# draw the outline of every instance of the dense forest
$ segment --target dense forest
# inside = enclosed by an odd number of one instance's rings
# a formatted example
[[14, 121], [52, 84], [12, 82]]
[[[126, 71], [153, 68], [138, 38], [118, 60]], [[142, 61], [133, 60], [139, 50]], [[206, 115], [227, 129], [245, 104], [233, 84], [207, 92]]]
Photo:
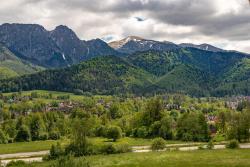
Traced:
[[249, 79], [250, 73], [250, 63], [248, 55], [235, 52], [205, 52], [201, 50], [192, 48], [180, 49], [162, 52], [156, 51], [139, 52], [125, 57], [107, 56], [95, 58], [67, 68], [43, 71], [35, 74], [27, 75], [21, 77], [2, 80], [0, 84], [0, 90], [3, 92], [9, 92], [39, 89], [71, 92], [113, 95], [125, 94], [148, 95], [170, 93], [177, 93], [188, 94], [192, 96], [210, 96], [243, 95], [249, 95], [250, 91]]
[[[250, 130], [250, 106], [249, 99], [244, 97], [228, 98], [192, 98], [178, 94], [174, 95], [166, 95], [147, 98], [128, 98], [105, 96], [77, 96], [77, 100], [72, 99], [75, 95], [62, 94], [56, 95], [52, 93], [40, 92], [23, 93], [18, 93], [1, 95], [0, 99], [0, 128], [0, 143], [7, 143], [28, 141], [45, 140], [49, 139], [56, 140], [64, 136], [71, 138], [74, 134], [74, 130], [80, 128], [78, 133], [87, 133], [83, 135], [91, 137], [107, 137], [115, 140], [121, 137], [148, 138], [162, 137], [167, 140], [200, 141], [206, 142], [212, 139], [216, 141], [221, 141], [233, 139], [239, 140], [240, 142], [249, 141], [250, 137], [249, 128]], [[81, 130], [85, 126], [85, 131]], [[82, 123], [85, 125], [78, 125]]]

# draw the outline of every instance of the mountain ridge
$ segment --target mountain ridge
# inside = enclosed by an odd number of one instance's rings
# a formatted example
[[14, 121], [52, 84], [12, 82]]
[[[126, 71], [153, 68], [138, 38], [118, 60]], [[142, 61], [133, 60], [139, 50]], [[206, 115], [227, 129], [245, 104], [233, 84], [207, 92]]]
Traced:
[[157, 51], [139, 52], [124, 57], [112, 56], [104, 56], [94, 58], [73, 66], [61, 69], [49, 70], [17, 78], [5, 80], [0, 84], [0, 91], [4, 92], [26, 90], [41, 89], [74, 92], [75, 89], [85, 92], [90, 92], [94, 94], [103, 94], [107, 95], [120, 94], [130, 94], [141, 95], [169, 93], [179, 93], [188, 94], [194, 96], [213, 96], [240, 95], [250, 95], [250, 63], [249, 59], [246, 55], [238, 53], [233, 54], [226, 52], [208, 52], [203, 50], [192, 48], [185, 49], [181, 48], [180, 49], [163, 52]]
[[[48, 68], [58, 68], [80, 63], [82, 61], [89, 59], [93, 57], [114, 54], [120, 54], [110, 47], [103, 41], [99, 39], [88, 41], [80, 40], [77, 36], [71, 29], [66, 26], [57, 26], [54, 30], [50, 31], [46, 30], [43, 26], [36, 24], [17, 24], [2, 24], [0, 27], [0, 42], [6, 46], [14, 53], [19, 57], [32, 63], [38, 65]], [[98, 51], [101, 50], [101, 52]]]

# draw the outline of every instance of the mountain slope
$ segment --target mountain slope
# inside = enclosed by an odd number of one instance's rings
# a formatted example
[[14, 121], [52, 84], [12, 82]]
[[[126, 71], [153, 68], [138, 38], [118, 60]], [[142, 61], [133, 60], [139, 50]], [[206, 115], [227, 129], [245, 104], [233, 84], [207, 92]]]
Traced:
[[202, 50], [210, 51], [215, 52], [226, 52], [225, 50], [218, 48], [209, 44], [203, 44], [197, 45], [189, 43], [183, 43], [178, 45], [184, 48], [194, 48]]
[[126, 38], [119, 41], [117, 41], [109, 43], [109, 45], [118, 51], [122, 53], [131, 54], [136, 53], [134, 52], [139, 52], [152, 50], [163, 51], [173, 50], [181, 47], [173, 43], [169, 42], [162, 42], [151, 40], [147, 40], [139, 37], [131, 36], [130, 36]]
[[238, 92], [242, 92], [243, 94], [250, 95], [250, 58], [245, 58], [236, 64], [226, 72], [223, 75], [220, 79], [221, 80], [219, 86], [214, 90], [213, 94], [216, 95], [233, 95], [237, 93]]
[[20, 76], [25, 74], [29, 74], [37, 72], [43, 70], [43, 68], [36, 66], [33, 65], [22, 60], [17, 57], [8, 49], [4, 46], [5, 45], [0, 44], [0, 79], [4, 79], [13, 77]]
[[204, 72], [201, 70], [192, 66], [184, 64], [183, 64], [176, 66], [173, 70], [159, 78], [157, 82], [154, 84], [156, 85], [161, 89], [168, 92], [177, 92], [191, 94], [197, 96], [204, 96], [208, 94], [209, 94], [209, 90], [210, 86], [211, 78], [208, 73]]
[[249, 56], [241, 53], [219, 52], [211, 52], [193, 48], [185, 49], [182, 48], [171, 51], [161, 52], [157, 51], [139, 52], [122, 58], [115, 56], [107, 56], [95, 58], [74, 66], [57, 70], [49, 70], [30, 75], [3, 81], [0, 84], [0, 91], [6, 92], [13, 91], [39, 89], [66, 91], [73, 92], [76, 88], [86, 92], [90, 92], [94, 94], [124, 94], [131, 93], [139, 95], [147, 94], [175, 92], [187, 94], [195, 96], [204, 96], [211, 95], [216, 96], [235, 95], [239, 94], [250, 95], [250, 60]]
[[130, 93], [135, 92], [144, 87], [152, 84], [153, 77], [154, 76], [130, 64], [126, 61], [120, 58], [112, 56], [108, 56], [104, 57], [96, 58], [68, 68], [57, 70], [49, 70], [35, 74], [5, 81], [5, 82], [0, 83], [0, 90], [4, 92], [9, 91], [25, 90], [36, 89], [57, 90], [64, 91], [74, 91], [74, 89], [78, 89], [98, 94], [107, 94]]
[[115, 50], [110, 47], [104, 42], [100, 40], [84, 41], [80, 40], [72, 30], [65, 26], [58, 26], [54, 31], [48, 31], [43, 27], [39, 25], [33, 24], [4, 24], [0, 26], [0, 42], [7, 46], [12, 52], [20, 58], [27, 61], [31, 62], [33, 64], [39, 65], [48, 68], [58, 68], [80, 63], [81, 61], [89, 59], [93, 57], [100, 56], [118, 54]]

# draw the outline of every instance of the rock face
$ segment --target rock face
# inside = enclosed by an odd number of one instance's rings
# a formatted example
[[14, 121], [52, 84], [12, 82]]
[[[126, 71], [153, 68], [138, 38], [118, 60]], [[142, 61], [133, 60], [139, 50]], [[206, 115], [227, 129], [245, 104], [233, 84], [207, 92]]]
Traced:
[[62, 57], [60, 50], [56, 44], [50, 37], [50, 35], [42, 26], [38, 25], [33, 25], [13, 24], [3, 24], [0, 28], [0, 42], [4, 43], [9, 49], [19, 57], [23, 59], [27, 60], [33, 63], [34, 64], [41, 65], [46, 67], [55, 66], [53, 67], [65, 66], [66, 64]]
[[171, 42], [166, 41], [160, 42], [161, 41], [147, 40], [140, 37], [132, 36], [130, 36], [126, 38], [119, 41], [116, 41], [109, 43], [109, 46], [117, 50], [117, 51], [129, 54], [134, 53], [140, 51], [146, 51], [150, 50], [163, 51], [175, 50], [179, 48], [194, 48], [207, 51], [218, 52], [227, 52], [227, 51], [208, 44], [203, 44], [197, 45], [190, 43], [183, 43], [178, 45]]
[[165, 51], [172, 50], [180, 48], [181, 47], [173, 43], [169, 42], [166, 41], [162, 42], [151, 40], [147, 40], [139, 37], [131, 36], [129, 37], [128, 37], [119, 41], [117, 41], [109, 43], [109, 46], [113, 47], [115, 49], [120, 52], [130, 54], [137, 52], [147, 51], [150, 50]]
[[178, 46], [180, 46], [186, 48], [195, 48], [208, 51], [217, 52], [227, 52], [224, 50], [211, 45], [207, 44], [203, 44], [197, 45], [189, 43], [183, 43]]
[[0, 42], [6, 46], [14, 53], [19, 57], [34, 64], [50, 68], [64, 67], [69, 65], [76, 64], [82, 61], [93, 57], [107, 55], [116, 54], [117, 52], [106, 44], [106, 43], [98, 39], [90, 41], [84, 41], [80, 40], [77, 36], [72, 30], [65, 26], [58, 26], [54, 31], [48, 31], [43, 27], [39, 25], [33, 24], [4, 24], [0, 26]]

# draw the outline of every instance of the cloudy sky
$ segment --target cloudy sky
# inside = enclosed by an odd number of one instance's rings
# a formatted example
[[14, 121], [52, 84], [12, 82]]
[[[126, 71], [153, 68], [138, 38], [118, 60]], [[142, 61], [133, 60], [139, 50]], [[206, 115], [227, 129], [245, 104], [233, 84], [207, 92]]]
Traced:
[[250, 6], [248, 0], [1, 0], [0, 11], [0, 23], [34, 23], [43, 25], [46, 29], [50, 30], [54, 29], [57, 25], [66, 25], [75, 31], [80, 38], [86, 40], [96, 38], [101, 38], [110, 41], [120, 39], [132, 35], [138, 36], [149, 39], [171, 41], [177, 43], [187, 42], [196, 43], [209, 43], [227, 49], [232, 49], [250, 53]]

